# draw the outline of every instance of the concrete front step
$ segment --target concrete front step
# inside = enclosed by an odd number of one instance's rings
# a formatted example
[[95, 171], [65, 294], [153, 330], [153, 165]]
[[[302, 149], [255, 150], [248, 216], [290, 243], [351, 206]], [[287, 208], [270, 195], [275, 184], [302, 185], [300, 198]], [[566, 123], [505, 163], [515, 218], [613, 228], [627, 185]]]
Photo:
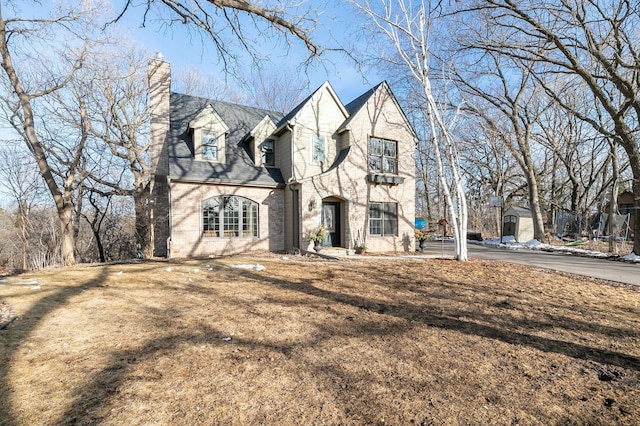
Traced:
[[320, 252], [321, 254], [329, 256], [340, 257], [355, 255], [355, 251], [353, 249], [349, 249], [340, 247], [324, 247]]

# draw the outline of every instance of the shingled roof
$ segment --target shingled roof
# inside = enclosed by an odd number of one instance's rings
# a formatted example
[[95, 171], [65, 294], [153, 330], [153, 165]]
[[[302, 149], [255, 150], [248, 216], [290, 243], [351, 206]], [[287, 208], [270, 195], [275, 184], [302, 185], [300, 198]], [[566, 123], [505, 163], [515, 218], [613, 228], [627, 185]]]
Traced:
[[[274, 122], [279, 122], [282, 118], [282, 114], [266, 110], [172, 92], [170, 96], [170, 128], [168, 138], [169, 176], [173, 179], [178, 179], [199, 182], [200, 181], [271, 186], [284, 185], [284, 180], [279, 169], [255, 166], [250, 156], [244, 139], [250, 132], [265, 116], [269, 116]], [[210, 104], [230, 129], [225, 145], [227, 162], [223, 164], [194, 160], [194, 140], [188, 133], [188, 124], [203, 109]]]

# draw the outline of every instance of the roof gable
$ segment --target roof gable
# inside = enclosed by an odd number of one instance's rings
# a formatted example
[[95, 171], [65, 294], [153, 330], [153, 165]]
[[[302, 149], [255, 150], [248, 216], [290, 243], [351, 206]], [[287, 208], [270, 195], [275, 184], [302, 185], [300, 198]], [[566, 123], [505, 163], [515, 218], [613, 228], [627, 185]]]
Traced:
[[417, 133], [416, 133], [394, 94], [386, 81], [383, 81], [345, 106], [349, 113], [349, 117], [345, 121], [338, 130], [338, 133], [348, 130], [351, 122], [363, 109], [371, 99], [377, 96], [387, 99], [390, 99], [400, 113], [407, 127], [410, 131], [414, 138], [418, 139]]
[[204, 128], [222, 128], [225, 134], [229, 132], [229, 127], [215, 110], [211, 104], [209, 104], [204, 108], [189, 122], [188, 127], [189, 129]]
[[265, 117], [250, 131], [249, 136], [254, 137], [254, 138], [258, 135], [268, 135], [272, 134], [276, 127], [272, 119], [266, 114]]
[[305, 107], [312, 104], [314, 100], [321, 96], [323, 92], [327, 92], [334, 101], [344, 117], [348, 117], [349, 113], [342, 103], [332, 87], [328, 81], [325, 81], [320, 87], [287, 114], [277, 123], [276, 128], [277, 126], [276, 132], [278, 132], [287, 125], [295, 123], [297, 118]]

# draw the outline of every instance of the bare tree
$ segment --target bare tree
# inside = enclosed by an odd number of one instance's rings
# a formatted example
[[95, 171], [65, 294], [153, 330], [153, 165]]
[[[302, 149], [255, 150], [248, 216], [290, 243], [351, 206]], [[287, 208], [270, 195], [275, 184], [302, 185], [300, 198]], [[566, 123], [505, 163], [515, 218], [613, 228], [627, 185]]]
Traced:
[[[14, 225], [17, 231], [18, 241], [11, 242], [19, 247], [21, 269], [26, 270], [29, 266], [29, 251], [30, 241], [36, 226], [33, 220], [33, 212], [42, 201], [42, 197], [45, 189], [39, 176], [34, 166], [32, 157], [26, 152], [15, 145], [3, 146], [0, 152], [0, 160], [4, 166], [0, 170], [0, 192], [12, 199], [16, 206]], [[3, 245], [10, 242], [5, 241]]]
[[[438, 103], [432, 87], [432, 71], [431, 34], [435, 13], [440, 4], [432, 5], [430, 1], [417, 2], [400, 0], [396, 1], [384, 0], [374, 5], [366, 0], [350, 0], [354, 5], [367, 16], [375, 31], [392, 45], [393, 56], [381, 58], [405, 69], [421, 92], [420, 97], [424, 103], [422, 109], [427, 119], [429, 138], [433, 148], [442, 192], [446, 201], [455, 242], [455, 259], [463, 261], [467, 261], [467, 201], [463, 185], [458, 148], [451, 129], [453, 123], [446, 121], [445, 110], [449, 107]], [[454, 111], [453, 118], [459, 115]]]
[[[89, 132], [96, 141], [87, 152], [89, 166], [86, 173], [87, 200], [94, 209], [106, 204], [96, 201], [95, 194], [110, 198], [114, 195], [132, 197], [135, 208], [136, 221], [135, 232], [136, 241], [146, 255], [151, 256], [153, 252], [153, 238], [150, 223], [150, 212], [149, 127], [149, 115], [144, 54], [126, 46], [123, 42], [88, 59], [84, 72], [88, 74], [83, 80], [86, 99], [90, 99], [88, 110]], [[95, 74], [100, 78], [91, 78]]]
[[[51, 127], [45, 129], [46, 122], [39, 118], [40, 102], [64, 88], [73, 78], [92, 44], [87, 31], [91, 27], [90, 18], [100, 15], [92, 3], [84, 3], [82, 8], [71, 7], [66, 10], [55, 9], [52, 16], [39, 18], [5, 17], [0, 4], [0, 52], [4, 83], [8, 93], [2, 95], [2, 105], [9, 123], [20, 136], [35, 159], [39, 171], [55, 203], [61, 228], [61, 251], [64, 262], [69, 265], [75, 263], [75, 246], [73, 228], [73, 194], [81, 175], [79, 168], [88, 134], [88, 124], [85, 118], [86, 106], [82, 98], [75, 99], [82, 126], [82, 130], [73, 146], [52, 136]], [[45, 40], [60, 48], [45, 50], [37, 57], [28, 56], [27, 51], [37, 49]], [[57, 37], [56, 29], [64, 33], [70, 40], [67, 45]], [[49, 149], [58, 142], [63, 142], [59, 151]], [[65, 157], [55, 157], [64, 150]], [[57, 171], [55, 165], [61, 165]], [[57, 59], [52, 64], [53, 56]]]
[[189, 95], [241, 104], [247, 102], [247, 96], [240, 93], [235, 89], [226, 81], [214, 73], [204, 73], [199, 70], [192, 68], [181, 68], [172, 73], [172, 90]]
[[251, 105], [273, 111], [284, 113], [289, 112], [303, 100], [308, 88], [308, 83], [302, 79], [296, 69], [281, 64], [265, 67], [253, 68], [247, 78], [240, 78], [240, 87], [244, 89], [248, 95], [248, 99]]
[[[302, 42], [312, 57], [321, 54], [321, 49], [313, 40], [311, 35], [318, 20], [318, 11], [323, 9], [317, 4], [304, 7], [304, 3], [275, 0], [256, 2], [237, 0], [145, 0], [144, 25], [148, 19], [155, 19], [167, 26], [187, 24], [204, 32], [212, 41], [219, 58], [227, 68], [236, 58], [234, 49], [239, 47], [256, 59], [256, 62], [265, 56], [254, 48], [256, 43], [250, 35], [256, 33], [266, 36], [275, 32], [284, 38], [285, 43], [289, 44], [291, 38]], [[132, 1], [128, 0], [116, 21], [130, 8], [135, 7]]]
[[500, 235], [501, 221], [500, 209], [493, 207], [486, 208], [490, 196], [499, 196], [508, 201], [513, 198], [512, 190], [519, 187], [523, 176], [517, 173], [517, 164], [508, 149], [504, 149], [500, 133], [496, 132], [495, 128], [479, 117], [470, 117], [464, 123], [464, 128], [460, 129], [461, 155], [461, 166], [464, 171], [467, 184], [469, 188], [476, 188], [475, 193], [476, 210], [479, 216], [474, 219], [471, 212], [469, 216], [470, 228], [475, 225], [475, 229], [482, 232], [488, 231], [493, 235]]
[[[544, 64], [547, 83], [551, 80], [551, 76], [574, 77], [592, 92], [594, 98], [608, 118], [610, 125], [606, 126], [587, 117], [582, 117], [603, 135], [617, 137], [628, 158], [633, 177], [633, 192], [636, 211], [640, 211], [640, 144], [638, 140], [640, 117], [640, 80], [636, 77], [640, 66], [640, 42], [637, 36], [637, 29], [640, 24], [640, 12], [635, 1], [627, 0], [603, 3], [596, 0], [557, 0], [537, 1], [487, 0], [477, 3], [479, 12], [488, 18], [486, 36], [476, 41], [476, 45], [488, 51], [499, 52], [527, 62]], [[640, 220], [635, 220], [635, 236], [633, 252], [640, 253]], [[506, 38], [492, 38], [496, 28], [510, 36]], [[561, 87], [548, 84], [549, 92], [557, 94]]]
[[[484, 57], [486, 61], [477, 67], [477, 80], [482, 80], [484, 84], [477, 84], [475, 80], [464, 76], [460, 72], [456, 72], [456, 79], [462, 90], [468, 95], [469, 108], [499, 135], [504, 147], [509, 150], [512, 156], [517, 162], [525, 176], [528, 190], [528, 196], [534, 227], [534, 238], [542, 241], [545, 237], [537, 169], [532, 145], [536, 142], [533, 136], [539, 122], [539, 118], [550, 103], [543, 92], [534, 90], [532, 75], [535, 71], [530, 64], [513, 61], [510, 57], [488, 52]], [[488, 111], [496, 111], [505, 119], [506, 127], [502, 128]]]

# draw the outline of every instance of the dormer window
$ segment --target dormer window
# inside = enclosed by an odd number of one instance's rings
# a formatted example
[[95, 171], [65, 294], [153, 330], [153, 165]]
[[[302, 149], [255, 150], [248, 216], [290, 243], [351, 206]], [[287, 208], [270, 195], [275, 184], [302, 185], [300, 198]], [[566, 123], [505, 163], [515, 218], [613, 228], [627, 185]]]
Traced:
[[261, 145], [262, 160], [262, 165], [265, 166], [271, 167], [275, 166], [275, 162], [274, 141], [272, 140], [265, 140]]
[[202, 131], [202, 159], [210, 161], [219, 161], [218, 150], [219, 149], [218, 142], [218, 134], [214, 132], [208, 131]]
[[189, 122], [189, 130], [194, 143], [194, 155], [196, 160], [223, 163], [225, 162], [225, 149], [226, 139], [229, 129], [220, 116], [216, 112], [211, 105], [208, 105], [196, 115], [194, 119]]

